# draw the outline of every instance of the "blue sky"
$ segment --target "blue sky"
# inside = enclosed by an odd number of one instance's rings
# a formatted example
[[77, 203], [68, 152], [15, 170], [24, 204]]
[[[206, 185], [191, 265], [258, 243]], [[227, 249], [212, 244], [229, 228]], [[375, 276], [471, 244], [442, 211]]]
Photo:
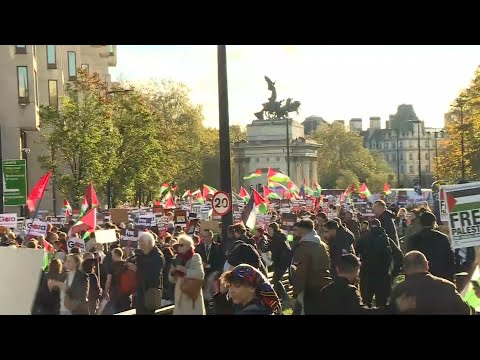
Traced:
[[[227, 56], [230, 123], [246, 125], [255, 119], [253, 113], [261, 110], [261, 105], [270, 96], [264, 76], [269, 76], [276, 84], [278, 99], [292, 98], [302, 102], [299, 115], [293, 114], [293, 118], [301, 122], [305, 117], [315, 114], [330, 122], [339, 119], [348, 120], [353, 117], [362, 117], [365, 129], [370, 116], [380, 116], [383, 121], [396, 111], [398, 104], [412, 104], [419, 118], [426, 121], [427, 126], [442, 127], [445, 113], [460, 90], [468, 86], [480, 61], [480, 46], [453, 45], [449, 46], [392, 45], [378, 46], [292, 46], [274, 46], [246, 45], [242, 46], [227, 46]], [[192, 101], [203, 106], [206, 125], [218, 127], [217, 55], [215, 45], [174, 46], [152, 45], [117, 45], [118, 63], [111, 71], [114, 80], [120, 77], [138, 83], [165, 78], [183, 82], [190, 88]]]

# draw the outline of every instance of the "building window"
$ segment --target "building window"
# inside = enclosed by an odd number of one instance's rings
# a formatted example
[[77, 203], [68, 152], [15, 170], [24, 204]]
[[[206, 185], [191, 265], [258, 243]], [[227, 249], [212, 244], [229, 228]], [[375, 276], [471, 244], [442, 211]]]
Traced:
[[37, 73], [35, 69], [34, 71], [34, 84], [35, 98], [35, 102], [37, 105], [39, 104], [38, 99], [38, 88]]
[[89, 64], [81, 64], [81, 69], [85, 71], [88, 76], [89, 73]]
[[400, 172], [403, 173], [404, 172], [404, 168], [402, 164], [400, 167]]
[[73, 51], [68, 51], [68, 73], [69, 81], [75, 81], [77, 77], [76, 68], [76, 53]]
[[276, 160], [277, 162], [280, 161], [280, 157], [276, 157]]
[[269, 157], [267, 157], [266, 160], [267, 164], [270, 160]]
[[404, 153], [400, 154], [400, 160], [403, 161], [403, 154]]
[[386, 160], [388, 163], [389, 159], [389, 155], [388, 154], [384, 155], [386, 156]]
[[399, 143], [399, 148], [403, 148], [403, 145], [401, 140]]
[[114, 46], [112, 45], [107, 45], [109, 54], [111, 56], [115, 55], [114, 54]]
[[57, 68], [56, 59], [56, 46], [54, 45], [46, 45], [47, 61], [47, 69], [55, 69]]
[[48, 83], [49, 102], [49, 106], [54, 107], [52, 108], [58, 109], [58, 89], [57, 80], [49, 80]]
[[425, 159], [428, 160], [429, 160], [429, 153], [427, 153], [429, 152], [425, 153]]
[[425, 167], [425, 171], [428, 172], [430, 171], [428, 163]]
[[28, 70], [27, 66], [17, 66], [17, 73], [18, 89], [18, 93], [19, 103], [23, 103], [25, 104], [29, 102], [29, 96], [28, 75]]
[[385, 142], [384, 144], [384, 148], [386, 149], [390, 148], [388, 146], [388, 142]]
[[25, 54], [27, 53], [27, 49], [26, 45], [15, 45], [15, 53], [18, 54]]
[[378, 149], [382, 149], [382, 144], [380, 143], [378, 143], [377, 146]]
[[396, 154], [393, 154], [392, 156], [392, 160], [395, 161], [396, 161]]
[[427, 139], [425, 142], [425, 147], [428, 148], [429, 148], [429, 142]]
[[409, 167], [409, 172], [412, 173], [413, 173], [413, 167], [411, 164]]
[[413, 142], [411, 141], [409, 142], [410, 148], [414, 147]]
[[413, 160], [413, 156], [412, 153], [409, 153], [409, 160]]
[[394, 143], [393, 141], [391, 146], [394, 150], [396, 147], [396, 146], [395, 142]]

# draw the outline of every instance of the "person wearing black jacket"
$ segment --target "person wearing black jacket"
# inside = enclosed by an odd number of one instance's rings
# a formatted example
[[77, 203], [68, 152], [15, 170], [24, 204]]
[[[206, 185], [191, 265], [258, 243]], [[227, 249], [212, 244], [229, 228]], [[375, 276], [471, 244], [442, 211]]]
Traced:
[[163, 289], [163, 277], [162, 273], [165, 264], [165, 260], [163, 254], [155, 245], [155, 238], [148, 232], [142, 232], [138, 238], [140, 249], [136, 251], [135, 260], [136, 264], [130, 261], [126, 265], [132, 270], [137, 272], [137, 286], [135, 300], [136, 314], [140, 315], [149, 314], [154, 314], [156, 309], [146, 307], [146, 296], [156, 297], [155, 303], [161, 302], [161, 293]]
[[370, 224], [370, 229], [365, 237], [361, 238], [358, 244], [358, 249], [361, 261], [360, 282], [361, 295], [364, 302], [368, 307], [372, 306], [373, 295], [375, 299], [376, 306], [382, 307], [386, 306], [391, 289], [391, 275], [392, 253], [388, 236], [383, 228], [382, 228], [378, 219], [373, 219]]
[[415, 250], [419, 251], [425, 255], [428, 261], [431, 274], [448, 280], [454, 282], [455, 266], [454, 252], [452, 250], [447, 236], [439, 231], [435, 230], [436, 224], [436, 218], [434, 214], [428, 211], [420, 214], [420, 222], [423, 227], [421, 231], [410, 238], [407, 243], [407, 252]]
[[391, 211], [386, 209], [386, 203], [382, 200], [378, 200], [374, 202], [373, 209], [374, 213], [376, 217], [381, 223], [381, 227], [385, 229], [386, 234], [393, 240], [399, 248], [399, 241], [394, 219], [396, 218], [396, 214]]
[[[234, 233], [237, 239], [233, 249], [230, 253], [227, 259], [228, 264], [233, 267], [242, 264], [248, 264], [254, 267], [259, 270], [266, 276], [268, 276], [267, 270], [258, 252], [254, 246], [249, 243], [245, 242], [244, 239], [248, 239], [244, 234], [246, 230], [243, 224], [235, 224], [234, 227]], [[252, 241], [254, 239], [249, 239]]]
[[235, 226], [234, 224], [233, 230], [234, 236], [236, 240], [241, 240], [247, 244], [254, 246], [256, 249], [256, 244], [253, 238], [247, 236], [247, 229], [244, 225], [240, 224], [236, 224]]
[[324, 240], [327, 242], [329, 251], [330, 259], [330, 270], [332, 279], [335, 279], [337, 275], [336, 270], [337, 263], [343, 254], [354, 253], [354, 249], [353, 246], [354, 238], [352, 234], [336, 221], [331, 220], [323, 225], [324, 233]]
[[65, 275], [62, 271], [62, 262], [58, 259], [52, 259], [48, 268], [48, 272], [42, 272], [40, 282], [32, 311], [32, 315], [60, 315], [60, 292], [58, 288], [53, 288], [50, 290], [48, 286], [48, 280], [55, 280], [60, 281], [65, 280]]
[[281, 280], [288, 269], [292, 259], [292, 251], [285, 235], [280, 230], [280, 226], [276, 223], [271, 223], [268, 228], [268, 232], [270, 237], [269, 250], [272, 254], [273, 268], [273, 273], [274, 271], [272, 282], [279, 297], [282, 302], [288, 300], [287, 294]]

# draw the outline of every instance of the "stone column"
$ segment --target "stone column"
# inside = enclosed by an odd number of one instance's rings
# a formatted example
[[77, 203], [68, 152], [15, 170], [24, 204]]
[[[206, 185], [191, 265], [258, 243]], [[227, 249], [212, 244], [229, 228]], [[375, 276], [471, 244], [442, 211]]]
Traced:
[[312, 162], [312, 173], [313, 175], [311, 180], [313, 184], [314, 181], [318, 182], [318, 163], [316, 158], [314, 158]]

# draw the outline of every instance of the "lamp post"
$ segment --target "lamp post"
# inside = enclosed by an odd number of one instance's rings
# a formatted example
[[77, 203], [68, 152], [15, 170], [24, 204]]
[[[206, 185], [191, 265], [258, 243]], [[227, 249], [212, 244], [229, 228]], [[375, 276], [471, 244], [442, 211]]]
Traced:
[[464, 155], [465, 151], [464, 142], [464, 128], [463, 113], [463, 109], [466, 102], [466, 100], [464, 99], [458, 99], [456, 103], [456, 107], [460, 109], [460, 123], [461, 143], [461, 178], [462, 182], [465, 182], [465, 164]]
[[418, 124], [417, 125], [418, 132], [417, 136], [418, 142], [418, 167], [419, 183], [421, 189], [422, 184], [421, 165], [421, 148], [420, 131], [420, 127], [421, 121], [419, 120], [409, 120], [409, 122]]
[[289, 131], [289, 119], [287, 118], [285, 119], [286, 123], [286, 148], [287, 154], [286, 158], [287, 164], [287, 174], [290, 178], [290, 150]]
[[[108, 180], [107, 185], [107, 205], [109, 209], [112, 207], [112, 181], [111, 176]], [[106, 92], [106, 94], [107, 96], [112, 94], [123, 93], [131, 92], [133, 90], [131, 89], [120, 89], [116, 90], [111, 90]]]
[[396, 135], [396, 151], [397, 169], [397, 186], [399, 189], [400, 185], [400, 166], [399, 147], [399, 129], [397, 128], [393, 129], [391, 129], [395, 131]]
[[[438, 142], [437, 140], [439, 136], [439, 134], [444, 134], [445, 131], [443, 130], [439, 130], [441, 131], [433, 131], [434, 137], [435, 155], [435, 172], [437, 171], [438, 163]], [[429, 137], [430, 139], [431, 133], [432, 132], [427, 132], [427, 134]]]

